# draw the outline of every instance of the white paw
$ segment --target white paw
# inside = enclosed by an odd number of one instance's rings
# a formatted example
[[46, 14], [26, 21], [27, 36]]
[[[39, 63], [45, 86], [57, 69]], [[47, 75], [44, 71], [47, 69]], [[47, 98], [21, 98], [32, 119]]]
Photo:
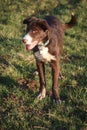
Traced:
[[40, 100], [41, 100], [46, 97], [44, 96], [46, 95], [42, 95], [42, 93], [40, 93], [37, 98]]
[[37, 98], [39, 100], [43, 100], [41, 99], [45, 98], [46, 94], [46, 89], [42, 89], [44, 90], [39, 94]]

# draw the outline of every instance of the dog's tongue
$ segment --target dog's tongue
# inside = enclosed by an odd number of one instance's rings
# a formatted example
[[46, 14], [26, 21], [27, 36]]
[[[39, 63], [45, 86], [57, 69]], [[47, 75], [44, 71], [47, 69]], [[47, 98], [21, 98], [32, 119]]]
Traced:
[[26, 45], [26, 50], [29, 51], [30, 49], [30, 45]]
[[31, 44], [27, 44], [26, 46], [26, 50], [29, 51], [33, 49], [37, 44], [39, 42], [35, 41]]

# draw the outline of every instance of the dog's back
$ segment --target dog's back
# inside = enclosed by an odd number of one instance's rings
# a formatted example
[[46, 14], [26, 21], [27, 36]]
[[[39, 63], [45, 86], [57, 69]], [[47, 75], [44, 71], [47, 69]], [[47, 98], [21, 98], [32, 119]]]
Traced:
[[54, 27], [53, 28], [58, 26], [59, 25], [60, 27], [61, 23], [60, 21], [57, 17], [53, 16], [46, 16], [45, 19], [50, 26], [50, 27]]
[[[50, 27], [50, 32], [48, 36], [49, 36], [49, 39], [53, 38], [52, 39], [52, 41], [54, 42], [51, 43], [51, 47], [49, 47], [52, 48], [52, 44], [53, 43], [53, 46], [57, 47], [56, 46], [56, 42], [58, 47], [59, 47], [59, 55], [60, 55], [62, 51], [62, 47], [63, 43], [64, 33], [66, 30], [66, 29], [71, 28], [76, 24], [76, 16], [74, 14], [73, 12], [71, 15], [71, 20], [67, 23], [62, 23], [57, 17], [53, 16], [46, 16], [45, 19]], [[51, 49], [50, 50], [50, 54], [51, 53]]]

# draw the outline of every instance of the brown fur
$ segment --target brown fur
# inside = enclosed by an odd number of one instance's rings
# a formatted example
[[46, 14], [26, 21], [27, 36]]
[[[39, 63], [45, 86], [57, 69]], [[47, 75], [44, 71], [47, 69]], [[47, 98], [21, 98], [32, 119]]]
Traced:
[[[40, 42], [45, 43], [49, 38], [49, 43], [46, 47], [48, 48], [50, 54], [54, 56], [55, 56], [56, 60], [51, 60], [50, 64], [52, 69], [52, 90], [53, 100], [54, 98], [56, 102], [60, 101], [60, 98], [58, 90], [58, 80], [60, 69], [60, 55], [61, 57], [63, 43], [64, 33], [67, 28], [70, 28], [74, 26], [76, 22], [76, 19], [73, 13], [72, 16], [72, 17], [70, 22], [65, 24], [62, 24], [59, 19], [53, 16], [48, 16], [44, 19], [34, 18], [36, 17], [30, 17], [26, 18], [23, 22], [23, 23], [28, 25], [27, 26], [26, 32], [30, 34], [31, 35], [33, 39], [38, 41], [38, 43]], [[40, 92], [39, 99], [45, 98], [44, 97], [44, 93], [46, 93], [46, 86], [45, 69], [44, 62], [37, 59], [36, 60], [37, 68], [39, 73], [40, 87]], [[38, 51], [38, 48], [39, 44], [38, 44], [32, 49], [34, 53]]]

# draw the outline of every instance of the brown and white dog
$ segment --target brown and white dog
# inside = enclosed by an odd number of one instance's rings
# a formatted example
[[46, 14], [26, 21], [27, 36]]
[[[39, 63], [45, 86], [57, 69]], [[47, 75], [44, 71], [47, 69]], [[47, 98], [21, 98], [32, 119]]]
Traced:
[[44, 18], [46, 19], [42, 19], [34, 17], [30, 17], [26, 18], [23, 22], [23, 24], [27, 24], [27, 27], [25, 36], [23, 38], [23, 42], [26, 46], [26, 48], [28, 51], [33, 50], [34, 55], [36, 59], [37, 68], [39, 73], [40, 88], [40, 92], [38, 96], [39, 101], [40, 100], [44, 98], [45, 98], [46, 94], [46, 87], [45, 70], [44, 63], [50, 63], [50, 64], [52, 68], [52, 96], [55, 101], [56, 102], [60, 102], [60, 98], [58, 90], [58, 79], [60, 71], [60, 55], [61, 57], [63, 43], [64, 33], [67, 28], [70, 28], [74, 26], [76, 22], [76, 18], [74, 14], [72, 13], [70, 22], [69, 22], [65, 24], [61, 23], [59, 19], [53, 16], [48, 16]]

